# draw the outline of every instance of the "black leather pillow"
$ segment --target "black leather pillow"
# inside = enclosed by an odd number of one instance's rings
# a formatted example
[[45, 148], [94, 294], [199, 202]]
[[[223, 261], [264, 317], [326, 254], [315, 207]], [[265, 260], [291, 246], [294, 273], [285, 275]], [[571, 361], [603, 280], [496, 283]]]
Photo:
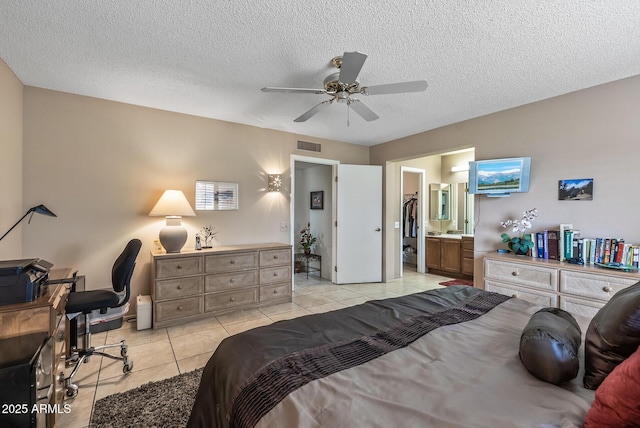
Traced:
[[585, 374], [583, 380], [585, 388], [596, 389], [613, 369], [633, 353], [640, 345], [640, 282], [615, 294], [598, 312], [590, 322], [585, 338]]
[[581, 331], [579, 325], [571, 314], [559, 308], [544, 308], [535, 313], [523, 330], [520, 341], [519, 355], [522, 362], [529, 372], [540, 380], [557, 385], [575, 378], [579, 370], [578, 350], [581, 343]]

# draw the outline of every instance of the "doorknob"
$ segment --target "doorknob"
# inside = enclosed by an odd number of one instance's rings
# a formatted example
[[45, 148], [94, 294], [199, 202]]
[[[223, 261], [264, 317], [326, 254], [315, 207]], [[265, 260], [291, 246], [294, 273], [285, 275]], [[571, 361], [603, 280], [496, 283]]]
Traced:
[[380, 232], [381, 231], [381, 227], [380, 229], [379, 227], [375, 229], [375, 231]]

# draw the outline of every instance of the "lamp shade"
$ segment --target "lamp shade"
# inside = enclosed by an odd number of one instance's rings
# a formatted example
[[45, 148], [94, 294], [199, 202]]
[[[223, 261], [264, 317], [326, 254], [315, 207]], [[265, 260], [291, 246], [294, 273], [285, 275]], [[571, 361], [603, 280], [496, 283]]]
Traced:
[[149, 216], [166, 216], [166, 226], [162, 228], [159, 234], [159, 240], [167, 253], [179, 253], [186, 242], [187, 238], [187, 231], [181, 224], [181, 216], [195, 216], [196, 214], [188, 202], [182, 191], [178, 190], [166, 190], [150, 212]]
[[194, 216], [196, 215], [182, 191], [178, 190], [166, 190], [150, 212], [149, 216], [173, 216], [177, 217], [188, 216]]

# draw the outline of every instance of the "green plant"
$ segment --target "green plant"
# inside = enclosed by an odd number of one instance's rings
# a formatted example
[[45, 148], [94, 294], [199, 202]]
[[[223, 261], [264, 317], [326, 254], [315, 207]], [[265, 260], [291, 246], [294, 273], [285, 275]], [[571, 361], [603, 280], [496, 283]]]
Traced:
[[521, 219], [510, 219], [500, 223], [505, 228], [511, 226], [514, 234], [519, 234], [519, 236], [510, 237], [507, 233], [501, 233], [502, 243], [506, 243], [509, 249], [516, 254], [526, 254], [534, 245], [533, 241], [523, 232], [532, 227], [532, 222], [538, 215], [537, 209], [534, 208], [523, 212], [523, 215]]
[[300, 231], [300, 244], [303, 249], [308, 250], [313, 246], [317, 240], [317, 238], [312, 235], [310, 231], [310, 223], [306, 223], [308, 224]]

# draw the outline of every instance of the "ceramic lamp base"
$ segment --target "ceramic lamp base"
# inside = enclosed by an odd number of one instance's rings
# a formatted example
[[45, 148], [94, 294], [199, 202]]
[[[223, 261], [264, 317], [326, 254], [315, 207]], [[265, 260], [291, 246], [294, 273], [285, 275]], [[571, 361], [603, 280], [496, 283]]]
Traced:
[[188, 234], [186, 230], [183, 226], [179, 225], [168, 225], [163, 227], [160, 231], [159, 236], [160, 243], [167, 253], [179, 253], [183, 247], [187, 240]]

